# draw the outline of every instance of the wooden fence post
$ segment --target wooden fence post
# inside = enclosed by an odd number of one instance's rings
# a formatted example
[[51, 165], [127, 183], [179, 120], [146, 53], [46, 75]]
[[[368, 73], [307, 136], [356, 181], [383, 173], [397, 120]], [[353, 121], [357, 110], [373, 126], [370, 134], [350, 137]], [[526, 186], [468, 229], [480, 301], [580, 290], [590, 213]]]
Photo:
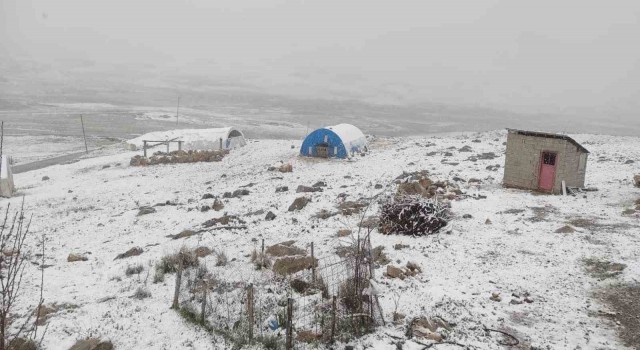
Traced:
[[332, 313], [331, 338], [331, 342], [332, 344], [335, 340], [336, 321], [337, 313], [336, 307], [337, 307], [337, 299], [335, 295], [334, 295], [332, 299]]
[[263, 269], [265, 267], [264, 264], [265, 248], [264, 239], [262, 239], [261, 255], [260, 256], [261, 262], [260, 269]]
[[312, 282], [314, 286], [316, 283], [316, 266], [314, 252], [314, 244], [315, 243], [311, 242], [311, 260], [312, 278]]
[[183, 264], [183, 260], [182, 253], [177, 254], [179, 258], [178, 271], [177, 269], [176, 279], [176, 283], [173, 301], [171, 309], [178, 309], [179, 307], [179, 297], [181, 281], [182, 276]]
[[292, 332], [293, 324], [292, 320], [293, 314], [293, 300], [292, 298], [288, 298], [287, 309], [287, 313], [286, 336], [286, 349], [288, 350], [292, 350], [293, 348], [293, 330]]
[[145, 153], [143, 153], [145, 158], [147, 158], [147, 141], [143, 140], [143, 152]]
[[204, 280], [202, 285], [203, 289], [203, 299], [201, 307], [201, 315], [200, 320], [203, 325], [205, 324], [206, 314], [207, 291], [208, 287], [208, 282], [207, 284]]
[[170, 143], [168, 140], [166, 143], [167, 147], [167, 153], [166, 151], [167, 155], [170, 151]]
[[249, 327], [248, 332], [249, 330], [249, 339], [253, 340], [253, 331], [255, 323], [254, 320], [254, 289], [253, 284], [250, 284], [247, 291], [247, 308]]
[[80, 116], [82, 129], [86, 153], [88, 153], [88, 148], [86, 138], [85, 130], [83, 121], [83, 117], [82, 115]]
[[178, 150], [181, 151], [182, 149], [182, 147], [183, 141], [178, 141]]

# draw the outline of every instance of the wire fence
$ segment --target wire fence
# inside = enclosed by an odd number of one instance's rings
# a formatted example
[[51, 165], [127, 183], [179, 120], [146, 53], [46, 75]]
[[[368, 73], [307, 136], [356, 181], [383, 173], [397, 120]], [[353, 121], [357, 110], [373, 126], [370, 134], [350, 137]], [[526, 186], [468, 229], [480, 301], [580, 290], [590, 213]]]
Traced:
[[274, 271], [280, 262], [276, 260], [273, 269], [267, 267], [271, 263], [264, 253], [254, 253], [251, 271], [210, 272], [205, 267], [179, 268], [177, 273], [174, 306], [185, 318], [220, 336], [235, 347], [258, 342], [269, 348], [302, 349], [337, 342], [345, 342], [371, 332], [376, 325], [383, 323], [382, 313], [372, 281], [371, 247], [367, 239], [354, 244], [343, 258], [333, 256], [321, 258], [315, 258], [312, 243], [310, 252], [279, 258], [291, 263], [295, 270], [284, 274], [280, 271]]

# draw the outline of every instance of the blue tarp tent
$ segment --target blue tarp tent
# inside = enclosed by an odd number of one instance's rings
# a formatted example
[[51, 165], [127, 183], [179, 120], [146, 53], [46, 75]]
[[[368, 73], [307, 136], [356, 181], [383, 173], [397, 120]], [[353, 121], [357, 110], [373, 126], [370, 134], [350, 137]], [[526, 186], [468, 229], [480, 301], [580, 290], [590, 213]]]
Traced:
[[354, 154], [367, 151], [367, 143], [366, 138], [362, 132], [355, 126], [348, 124], [339, 124], [339, 125], [322, 128], [315, 130], [306, 137], [301, 147], [300, 153], [304, 156], [330, 158], [328, 157], [347, 158], [354, 155]]

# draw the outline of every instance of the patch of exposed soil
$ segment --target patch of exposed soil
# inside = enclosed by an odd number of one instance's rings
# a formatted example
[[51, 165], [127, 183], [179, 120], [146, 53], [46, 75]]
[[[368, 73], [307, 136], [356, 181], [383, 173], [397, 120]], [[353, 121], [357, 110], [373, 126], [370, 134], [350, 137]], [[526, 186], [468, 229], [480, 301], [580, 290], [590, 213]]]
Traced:
[[640, 284], [635, 284], [631, 285], [625, 284], [611, 285], [597, 295], [613, 312], [607, 315], [618, 325], [617, 331], [624, 344], [634, 349], [640, 349], [640, 303], [637, 301], [640, 300]]
[[603, 279], [619, 276], [626, 267], [626, 265], [624, 264], [612, 262], [595, 258], [587, 258], [583, 260], [587, 270], [594, 278]]

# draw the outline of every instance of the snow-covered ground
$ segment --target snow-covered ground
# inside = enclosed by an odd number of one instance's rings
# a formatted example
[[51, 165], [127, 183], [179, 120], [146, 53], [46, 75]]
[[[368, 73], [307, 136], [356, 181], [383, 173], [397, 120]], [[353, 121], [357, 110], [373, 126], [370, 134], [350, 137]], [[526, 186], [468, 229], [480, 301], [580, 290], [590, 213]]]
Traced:
[[[632, 174], [639, 173], [640, 139], [629, 137], [575, 135], [591, 152], [587, 170], [587, 184], [600, 190], [571, 197], [541, 195], [501, 187], [502, 169], [488, 170], [489, 165], [504, 165], [505, 131], [409, 138], [380, 138], [372, 140], [369, 154], [351, 161], [302, 159], [298, 156], [300, 141], [252, 140], [247, 146], [231, 152], [222, 162], [130, 167], [129, 159], [137, 153], [120, 151], [66, 165], [59, 165], [14, 176], [18, 196], [1, 202], [18, 205], [24, 195], [26, 212], [33, 215], [32, 232], [46, 235], [48, 256], [44, 294], [47, 304], [72, 304], [78, 307], [51, 316], [44, 344], [51, 350], [65, 350], [81, 337], [98, 336], [111, 340], [118, 349], [220, 349], [223, 344], [184, 321], [169, 307], [174, 286], [173, 274], [157, 285], [144, 278], [153, 263], [184, 245], [192, 247], [203, 245], [225, 251], [231, 261], [228, 267], [215, 267], [214, 256], [204, 258], [209, 270], [253, 271], [247, 257], [257, 244], [251, 239], [264, 238], [269, 245], [294, 238], [300, 248], [315, 241], [316, 256], [331, 256], [343, 242], [337, 236], [338, 229], [356, 228], [359, 217], [338, 215], [325, 220], [311, 217], [322, 209], [335, 210], [341, 192], [354, 200], [394, 189], [393, 180], [404, 171], [428, 170], [434, 179], [475, 178], [483, 182], [474, 188], [462, 182], [462, 189], [487, 198], [452, 201], [453, 233], [422, 237], [386, 236], [373, 232], [373, 246], [382, 245], [394, 265], [405, 265], [410, 259], [423, 267], [423, 274], [403, 280], [384, 278], [385, 267], [376, 270], [385, 317], [389, 321], [398, 301], [398, 311], [410, 317], [439, 315], [455, 324], [450, 340], [484, 349], [501, 349], [497, 335], [486, 335], [482, 326], [508, 331], [526, 345], [552, 349], [625, 349], [616, 336], [616, 326], [595, 315], [607, 308], [597, 302], [592, 293], [611, 282], [597, 280], [585, 271], [584, 258], [597, 258], [628, 265], [617, 281], [637, 281], [640, 273], [640, 219], [634, 215], [622, 216], [640, 194], [631, 184]], [[166, 238], [226, 213], [245, 217], [248, 231], [214, 231], [181, 240]], [[404, 337], [404, 326], [389, 325], [353, 344], [358, 348], [396, 349], [394, 337]], [[299, 184], [309, 186], [321, 180], [329, 184], [325, 191], [311, 194], [312, 202], [300, 212], [287, 212]], [[223, 212], [200, 212], [200, 206], [213, 204], [213, 199], [201, 199], [206, 192], [218, 196], [252, 183], [248, 197], [225, 199]], [[35, 301], [39, 279], [37, 266], [29, 266], [25, 289]], [[575, 233], [554, 233], [557, 229], [576, 219], [589, 219], [594, 224], [578, 226]], [[138, 207], [174, 200], [178, 206], [156, 206], [157, 212], [137, 217]], [[293, 163], [293, 173], [271, 172], [266, 168], [280, 161]], [[144, 248], [143, 255], [115, 261], [115, 256], [135, 246]], [[140, 262], [145, 268], [141, 278], [124, 276], [126, 267]], [[130, 297], [138, 287], [146, 283], [152, 296], [141, 301]], [[530, 293], [533, 303], [511, 304], [512, 294]], [[494, 151], [500, 158], [470, 162], [468, 156]], [[274, 221], [264, 221], [262, 216], [244, 216], [261, 209], [278, 215]], [[70, 253], [87, 253], [88, 262], [66, 262]], [[407, 340], [404, 349], [420, 349], [424, 347]], [[493, 292], [501, 293], [502, 302], [490, 301]], [[289, 186], [289, 192], [274, 193], [277, 186]], [[467, 144], [474, 152], [457, 152]], [[393, 249], [397, 243], [410, 246], [400, 250]], [[376, 204], [370, 210], [371, 215], [378, 213]]]

